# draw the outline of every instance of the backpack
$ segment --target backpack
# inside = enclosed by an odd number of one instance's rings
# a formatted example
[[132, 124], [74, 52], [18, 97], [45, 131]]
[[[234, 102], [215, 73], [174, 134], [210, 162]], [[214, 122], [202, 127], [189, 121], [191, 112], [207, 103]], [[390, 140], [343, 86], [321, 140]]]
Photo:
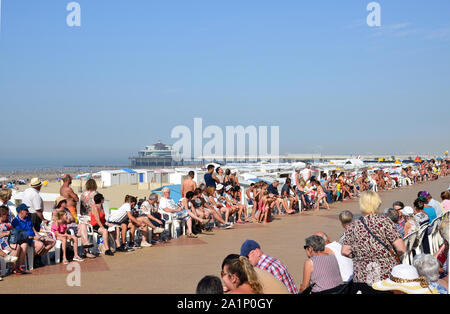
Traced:
[[21, 244], [25, 243], [28, 239], [28, 235], [26, 231], [18, 229], [12, 229], [8, 238], [8, 242], [11, 244]]

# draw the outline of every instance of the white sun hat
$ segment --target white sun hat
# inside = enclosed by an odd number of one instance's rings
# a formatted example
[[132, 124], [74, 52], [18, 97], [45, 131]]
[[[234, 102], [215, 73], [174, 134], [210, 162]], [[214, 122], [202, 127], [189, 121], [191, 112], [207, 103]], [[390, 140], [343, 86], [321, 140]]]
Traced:
[[405, 206], [401, 211], [402, 214], [406, 216], [413, 215], [414, 213], [414, 212], [413, 208], [409, 206]]
[[223, 189], [223, 185], [222, 184], [218, 184], [216, 187], [216, 190], [220, 190]]
[[394, 266], [388, 279], [374, 283], [371, 287], [376, 290], [387, 291], [400, 291], [407, 294], [438, 294], [437, 290], [429, 285], [425, 277], [419, 276], [416, 268], [410, 265], [402, 264]]

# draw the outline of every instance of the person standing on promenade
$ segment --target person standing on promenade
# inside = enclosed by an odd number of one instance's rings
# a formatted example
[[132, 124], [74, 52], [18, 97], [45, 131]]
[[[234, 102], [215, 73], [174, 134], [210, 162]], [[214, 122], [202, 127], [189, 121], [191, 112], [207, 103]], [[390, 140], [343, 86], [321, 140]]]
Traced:
[[210, 164], [207, 168], [207, 172], [204, 176], [204, 179], [206, 187], [214, 187], [214, 190], [216, 187], [216, 183], [219, 183], [219, 180], [214, 173], [214, 165]]
[[181, 189], [181, 195], [183, 198], [186, 197], [186, 193], [190, 191], [193, 192], [194, 192], [197, 187], [197, 185], [195, 181], [194, 180], [195, 175], [194, 171], [189, 171], [188, 176], [188, 178], [182, 182]]
[[75, 219], [75, 222], [78, 223], [78, 220], [76, 207], [79, 200], [78, 196], [74, 193], [73, 189], [69, 186], [72, 184], [72, 177], [68, 174], [64, 175], [63, 176], [63, 184], [60, 189], [60, 195], [62, 196], [66, 199], [67, 203], [67, 207], [70, 212]]
[[43, 217], [44, 205], [43, 201], [39, 193], [42, 186], [42, 182], [37, 178], [32, 178], [30, 184], [32, 186], [24, 191], [22, 201], [29, 209], [30, 216], [32, 223], [33, 228], [38, 231], [40, 230], [41, 224], [43, 222], [48, 225], [48, 221]]

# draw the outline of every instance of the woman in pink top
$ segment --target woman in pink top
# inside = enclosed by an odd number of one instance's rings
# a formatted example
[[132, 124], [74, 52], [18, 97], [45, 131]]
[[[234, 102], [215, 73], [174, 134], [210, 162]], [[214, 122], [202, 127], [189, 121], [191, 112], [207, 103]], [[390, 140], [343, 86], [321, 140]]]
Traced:
[[448, 190], [441, 193], [442, 204], [441, 202], [441, 204], [444, 210], [444, 213], [450, 211], [450, 191]]
[[78, 256], [78, 237], [74, 236], [67, 233], [66, 214], [65, 212], [56, 212], [55, 216], [55, 220], [51, 228], [52, 231], [55, 235], [56, 239], [62, 241], [63, 261], [64, 265], [69, 263], [67, 259], [66, 254], [67, 241], [73, 241], [74, 256], [73, 260], [76, 261], [81, 262], [84, 260]]

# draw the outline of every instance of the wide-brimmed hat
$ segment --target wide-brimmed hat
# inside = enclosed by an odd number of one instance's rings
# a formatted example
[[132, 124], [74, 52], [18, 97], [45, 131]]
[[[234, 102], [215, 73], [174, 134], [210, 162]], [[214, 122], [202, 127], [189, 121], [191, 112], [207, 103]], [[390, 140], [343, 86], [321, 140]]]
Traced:
[[57, 207], [59, 206], [61, 202], [66, 201], [68, 200], [64, 197], [62, 196], [58, 196], [60, 197], [56, 198], [55, 202], [55, 206]]
[[232, 188], [232, 185], [227, 185], [229, 186], [226, 186], [225, 190], [228, 191]]
[[415, 267], [408, 265], [404, 264], [400, 264], [393, 267], [388, 279], [374, 283], [371, 287], [376, 290], [387, 291], [400, 291], [407, 294], [436, 294], [438, 293], [436, 289], [430, 286], [426, 278], [419, 275]]
[[42, 185], [42, 182], [38, 179], [40, 178], [32, 178], [30, 184], [33, 187], [37, 187]]
[[218, 184], [216, 187], [216, 190], [220, 190], [223, 189], [223, 185], [222, 184]]

